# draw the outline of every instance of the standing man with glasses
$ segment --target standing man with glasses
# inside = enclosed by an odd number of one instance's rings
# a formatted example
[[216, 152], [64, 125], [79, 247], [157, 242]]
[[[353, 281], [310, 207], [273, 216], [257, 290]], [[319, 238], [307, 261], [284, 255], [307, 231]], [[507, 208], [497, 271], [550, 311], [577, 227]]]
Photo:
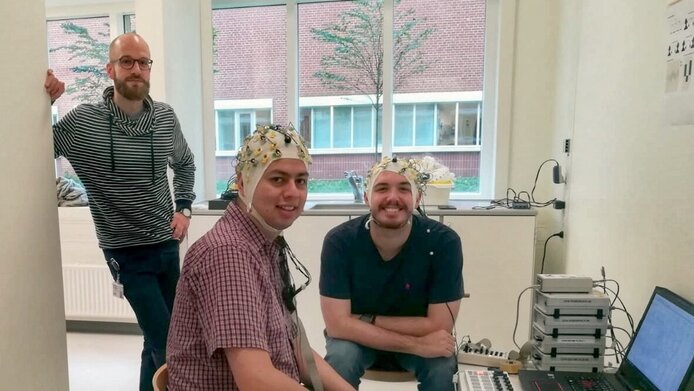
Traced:
[[[140, 376], [140, 390], [152, 390], [152, 377], [157, 368], [165, 363], [167, 334], [179, 275], [179, 241], [185, 237], [190, 221], [195, 169], [193, 156], [182, 133], [178, 119], [170, 105], [152, 100], [149, 94], [149, 82], [152, 62], [148, 45], [143, 38], [133, 32], [114, 38], [109, 48], [109, 61], [105, 69], [115, 85], [104, 90], [103, 101], [97, 104], [82, 104], [71, 111], [53, 127], [55, 157], [63, 156], [67, 158], [86, 188], [99, 243], [104, 253], [106, 262], [114, 279], [113, 294], [127, 299], [134, 311], [144, 336]], [[46, 90], [54, 102], [64, 91], [64, 86], [49, 69], [45, 83]], [[173, 200], [167, 177], [167, 166], [173, 169]]]

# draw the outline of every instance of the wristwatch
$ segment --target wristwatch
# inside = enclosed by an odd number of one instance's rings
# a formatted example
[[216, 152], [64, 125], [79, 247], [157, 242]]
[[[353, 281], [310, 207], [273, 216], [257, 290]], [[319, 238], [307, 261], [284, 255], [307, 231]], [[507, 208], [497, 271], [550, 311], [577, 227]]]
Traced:
[[186, 207], [181, 207], [176, 210], [176, 212], [183, 214], [185, 217], [190, 218], [192, 217], [192, 212], [190, 208]]
[[375, 318], [376, 316], [372, 314], [362, 314], [361, 316], [360, 314], [359, 320], [372, 324], [376, 323], [375, 322]]

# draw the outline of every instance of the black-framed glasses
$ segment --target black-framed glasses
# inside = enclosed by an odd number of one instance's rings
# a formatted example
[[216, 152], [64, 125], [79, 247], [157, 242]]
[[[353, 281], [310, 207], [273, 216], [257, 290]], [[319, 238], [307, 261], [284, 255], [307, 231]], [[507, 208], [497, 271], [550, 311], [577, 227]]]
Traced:
[[131, 70], [134, 66], [136, 62], [141, 70], [150, 70], [153, 63], [153, 60], [146, 58], [133, 59], [132, 57], [125, 56], [111, 62], [116, 62], [124, 69]]

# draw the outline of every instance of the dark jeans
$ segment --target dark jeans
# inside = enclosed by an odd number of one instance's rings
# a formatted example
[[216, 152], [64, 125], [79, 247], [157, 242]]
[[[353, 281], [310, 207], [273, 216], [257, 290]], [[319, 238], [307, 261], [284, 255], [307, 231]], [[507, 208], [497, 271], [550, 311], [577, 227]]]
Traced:
[[361, 377], [368, 368], [378, 361], [381, 364], [387, 363], [391, 360], [407, 371], [414, 373], [419, 383], [418, 391], [454, 391], [453, 377], [457, 370], [457, 360], [453, 357], [424, 358], [410, 354], [380, 351], [349, 341], [326, 336], [326, 347], [327, 353], [325, 360], [349, 383], [356, 389], [358, 389]]
[[153, 245], [139, 246], [117, 249], [107, 249], [103, 250], [109, 268], [115, 281], [116, 272], [110, 260], [115, 259], [119, 266], [120, 281], [124, 287], [124, 293], [134, 312], [144, 336], [144, 343], [141, 358], [140, 383], [140, 391], [153, 391], [152, 378], [156, 370], [165, 363], [166, 355], [165, 350], [171, 313], [173, 308], [176, 285], [180, 276], [179, 241], [172, 240]]

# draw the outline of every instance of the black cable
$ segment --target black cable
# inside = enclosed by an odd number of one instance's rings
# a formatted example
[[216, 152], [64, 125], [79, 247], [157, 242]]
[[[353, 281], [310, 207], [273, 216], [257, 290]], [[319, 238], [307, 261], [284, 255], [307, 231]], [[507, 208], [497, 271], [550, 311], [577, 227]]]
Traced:
[[423, 204], [420, 204], [415, 210], [423, 217], [428, 218], [428, 215], [426, 214], [425, 207]]
[[544, 272], [545, 258], [546, 257], [547, 245], [550, 239], [554, 237], [562, 237], [563, 239], [563, 231], [561, 231], [556, 233], [549, 236], [546, 240], [544, 244], [543, 254], [542, 259], [541, 265], [541, 269], [539, 274], [543, 274]]
[[612, 325], [611, 327], [614, 329], [624, 332], [630, 339], [632, 337], [632, 333], [631, 335], [628, 330], [621, 327], [616, 326]]
[[633, 325], [634, 325], [633, 319], [630, 314], [625, 309], [617, 307], [613, 307], [613, 310], [616, 310], [624, 312], [630, 325], [632, 336], [635, 332]]
[[[522, 201], [526, 201], [529, 203], [533, 202], [532, 201], [531, 196], [527, 191], [519, 191], [516, 197], [517, 200]], [[520, 195], [524, 194], [527, 196], [527, 200], [523, 200], [522, 196]]]
[[[546, 163], [550, 162], [554, 162], [556, 166], [559, 166], [559, 162], [554, 159], [548, 159], [543, 162], [542, 162], [537, 171], [533, 187], [530, 194], [530, 199], [531, 197], [532, 202], [536, 202], [534, 197], [534, 193], [539, 177], [542, 168]], [[555, 202], [556, 198], [552, 200], [551, 201], [551, 202]]]
[[634, 323], [633, 319], [631, 315], [627, 310], [622, 300], [619, 296], [617, 292], [616, 294], [611, 288], [607, 287], [605, 287], [606, 289], [614, 294], [615, 294], [615, 301], [617, 301], [620, 303], [621, 307], [622, 308], [613, 306], [615, 305], [610, 306], [614, 309], [620, 310], [624, 312], [625, 312], [628, 321], [631, 329], [632, 335], [633, 335], [635, 331], [634, 327]]
[[[557, 199], [555, 198], [545, 201], [538, 201], [534, 199], [534, 194], [542, 167], [549, 162], [554, 162], [557, 167], [560, 165], [556, 159], [548, 159], [541, 163], [538, 168], [532, 189], [530, 193], [526, 191], [521, 191], [517, 193], [513, 188], [507, 188], [506, 194], [506, 198], [490, 201], [490, 205], [497, 207], [502, 207], [510, 209], [514, 209], [514, 204], [520, 203], [528, 206], [525, 208], [534, 207], [539, 208], [553, 205]], [[526, 195], [527, 199], [523, 199], [522, 195]]]

